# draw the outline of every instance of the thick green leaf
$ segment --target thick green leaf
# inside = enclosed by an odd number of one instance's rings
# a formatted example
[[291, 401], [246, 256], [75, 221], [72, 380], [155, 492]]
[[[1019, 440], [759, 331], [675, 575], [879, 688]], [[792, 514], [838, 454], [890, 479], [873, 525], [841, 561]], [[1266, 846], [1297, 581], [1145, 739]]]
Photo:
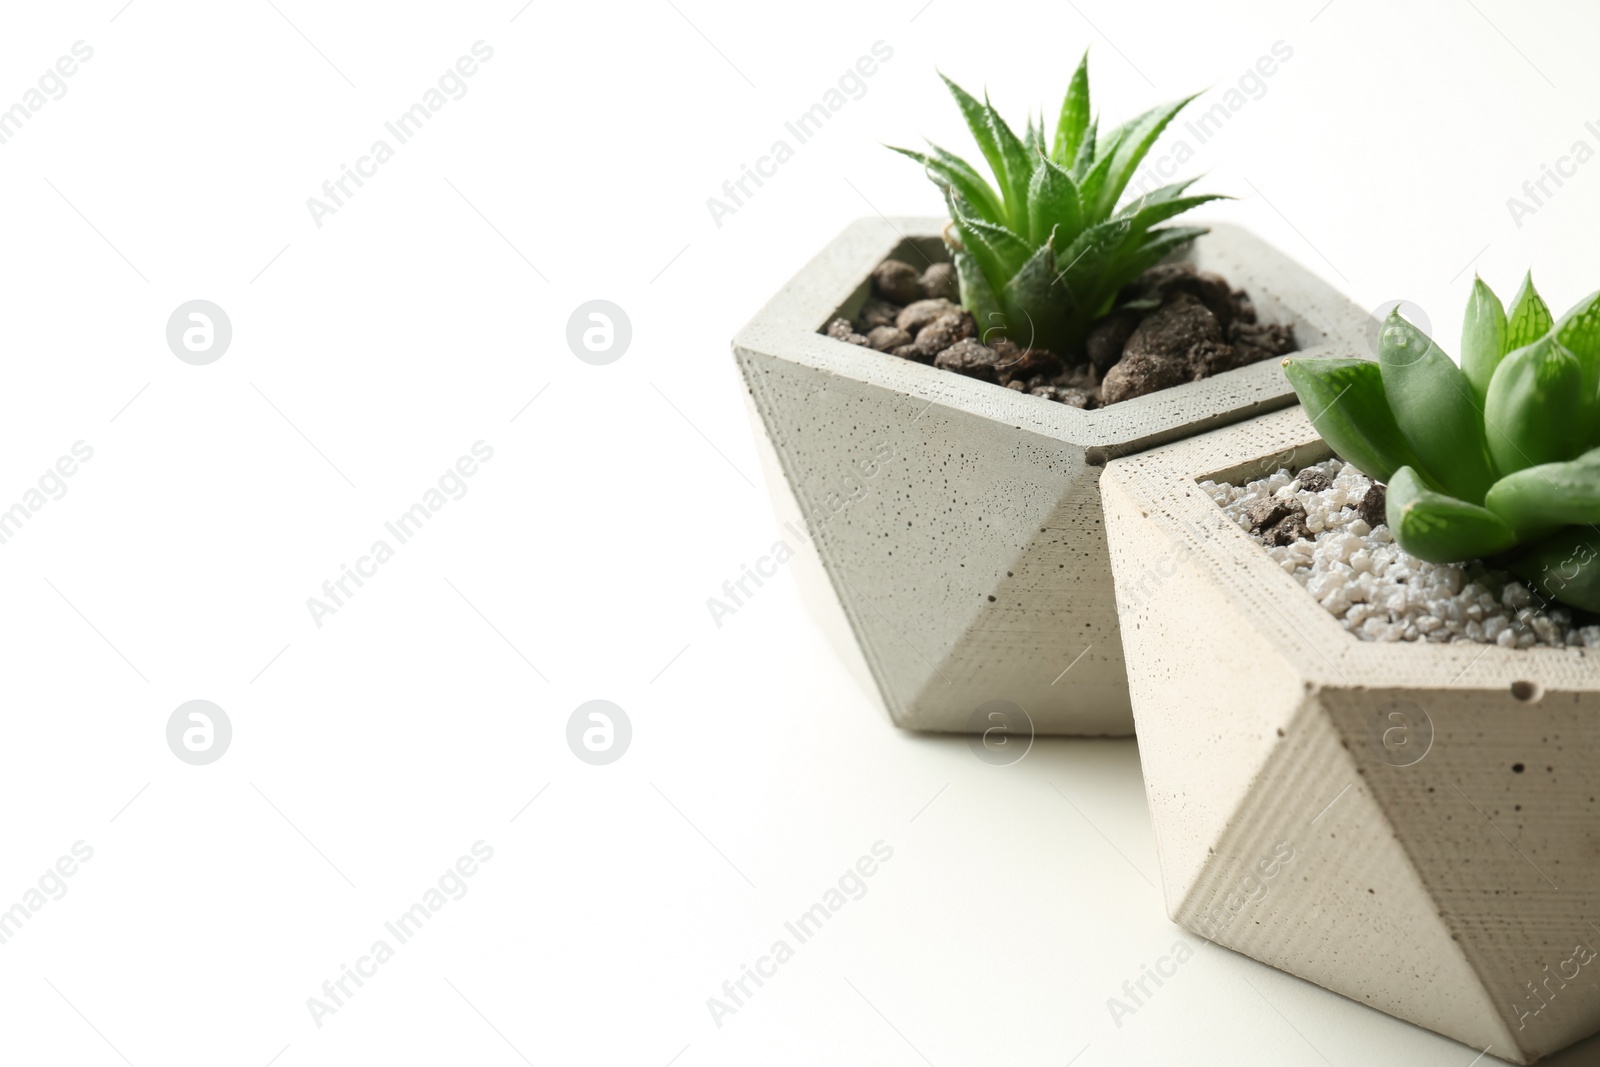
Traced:
[[1408, 466], [1395, 471], [1387, 486], [1387, 522], [1398, 544], [1410, 555], [1429, 562], [1444, 563], [1483, 558], [1506, 551], [1517, 544], [1517, 535], [1509, 524], [1487, 509], [1428, 488], [1415, 470]]
[[1082, 220], [1078, 189], [1067, 171], [1049, 159], [1041, 159], [1041, 164], [1034, 172], [1028, 193], [1029, 211], [1029, 237], [1037, 245], [1042, 244], [1053, 232], [1062, 240], [1070, 241], [1076, 238], [1082, 227]]
[[1090, 124], [1078, 148], [1077, 154], [1072, 162], [1070, 169], [1073, 179], [1081, 185], [1094, 163], [1098, 147], [1098, 119], [1093, 119]]
[[1388, 404], [1401, 431], [1432, 482], [1451, 495], [1473, 504], [1481, 504], [1495, 477], [1488, 455], [1481, 412], [1466, 375], [1428, 336], [1404, 319], [1396, 308], [1382, 326], [1378, 345], [1381, 375]]
[[989, 121], [985, 106], [945, 75], [939, 74], [956, 101], [969, 130], [980, 149], [998, 183], [1003, 190], [1005, 183], [1005, 168], [1003, 154]]
[[1126, 246], [1117, 260], [1115, 272], [1119, 277], [1116, 283], [1116, 289], [1137, 277], [1141, 273], [1160, 262], [1182, 246], [1209, 232], [1206, 227], [1183, 227], [1173, 226], [1153, 230], [1145, 233], [1136, 246]]
[[1233, 198], [1222, 194], [1202, 194], [1186, 197], [1182, 197], [1151, 203], [1141, 199], [1130, 203], [1118, 216], [1130, 218], [1136, 230], [1146, 230], [1160, 223], [1208, 202]]
[[1591, 447], [1600, 445], [1600, 291], [1586, 298], [1566, 313], [1553, 329], [1557, 340], [1576, 356], [1582, 369], [1582, 380], [1579, 425], [1582, 429], [1582, 445]]
[[1508, 353], [1531, 344], [1545, 335], [1551, 328], [1553, 321], [1551, 313], [1543, 300], [1536, 291], [1529, 272], [1507, 312], [1508, 323], [1504, 351]]
[[1125, 134], [1118, 139], [1115, 149], [1107, 154], [1112, 160], [1105, 183], [1097, 190], [1096, 213], [1102, 217], [1110, 214], [1136, 169], [1162, 132], [1177, 114], [1195, 98], [1197, 94], [1151, 109], [1127, 126]]
[[1109, 217], [1109, 212], [1100, 211], [1101, 193], [1108, 180], [1114, 157], [1108, 153], [1099, 156], [1079, 182], [1080, 196], [1083, 206], [1083, 212], [1086, 224], [1090, 225], [1104, 221]]
[[1021, 140], [1027, 150], [1030, 160], [1035, 160], [1035, 171], [1038, 165], [1037, 160], [1043, 160], [1050, 157], [1050, 147], [1045, 142], [1045, 117], [1039, 115], [1037, 124], [1030, 114], [1027, 123], [1027, 136]]
[[1586, 364], [1593, 363], [1600, 364], [1600, 291], [1587, 297], [1565, 314], [1555, 328], [1557, 340]]
[[1063, 167], [1070, 167], [1075, 159], [1089, 123], [1090, 111], [1090, 94], [1088, 78], [1088, 54], [1086, 49], [1070, 82], [1059, 117], [1052, 153], [1053, 160]]
[[1600, 524], [1600, 448], [1596, 448], [1569, 462], [1544, 464], [1524, 469], [1500, 479], [1487, 493], [1486, 505], [1527, 537], [1530, 532], [1572, 524]]
[[1508, 562], [1508, 569], [1534, 586], [1545, 597], [1591, 612], [1600, 612], [1600, 535], [1591, 526], [1573, 526], [1535, 544]]
[[1496, 369], [1487, 394], [1484, 416], [1489, 451], [1501, 475], [1508, 475], [1530, 467], [1563, 461], [1582, 452], [1575, 439], [1589, 429], [1580, 425], [1582, 370], [1576, 357], [1548, 333], [1542, 339], [1509, 353]]
[[933, 182], [941, 187], [953, 185], [972, 206], [976, 216], [999, 225], [1005, 221], [1004, 210], [998, 195], [974, 168], [959, 158], [933, 145], [934, 156], [908, 149], [891, 146], [887, 147], [922, 164]]
[[1040, 248], [1006, 285], [999, 296], [1007, 325], [1007, 338], [1022, 348], [1044, 348], [1061, 353], [1069, 342], [1068, 332], [1074, 311], [1071, 296], [1057, 279], [1053, 248], [1047, 243]]
[[1369, 477], [1387, 483], [1396, 470], [1416, 463], [1411, 447], [1399, 429], [1385, 395], [1379, 364], [1360, 359], [1288, 358], [1283, 363], [1286, 374], [1315, 429], [1334, 451]]
[[1506, 352], [1507, 318], [1500, 300], [1481, 278], [1475, 277], [1473, 292], [1466, 309], [1462, 340], [1461, 365], [1480, 407], [1484, 403], [1493, 374]]
[[974, 256], [964, 248], [952, 248], [951, 252], [958, 278], [962, 305], [974, 316], [981, 342], [987, 344], [1004, 335], [1005, 319], [999, 302], [990, 283]]
[[1117, 268], [1118, 261], [1126, 253], [1125, 244], [1131, 231], [1128, 220], [1116, 219], [1099, 223], [1084, 230], [1076, 239], [1056, 251], [1056, 266], [1059, 277], [1074, 303], [1087, 316], [1092, 317], [1106, 311], [1112, 297], [1131, 276]]
[[976, 257], [995, 288], [1001, 287], [1033, 255], [1033, 248], [1026, 240], [1004, 227], [989, 223], [975, 217], [968, 202], [951, 188], [947, 188], [947, 202], [965, 244]]
[[1028, 226], [1027, 205], [1027, 191], [1038, 156], [1029, 152], [1025, 146], [985, 97], [984, 105], [985, 117], [1001, 155], [1002, 168], [998, 173], [1010, 228], [1017, 232], [1024, 232]]
[[1191, 185], [1199, 179], [1195, 176], [1163, 186], [1125, 205], [1117, 214], [1130, 215], [1143, 206], [1164, 203], [1177, 199]]

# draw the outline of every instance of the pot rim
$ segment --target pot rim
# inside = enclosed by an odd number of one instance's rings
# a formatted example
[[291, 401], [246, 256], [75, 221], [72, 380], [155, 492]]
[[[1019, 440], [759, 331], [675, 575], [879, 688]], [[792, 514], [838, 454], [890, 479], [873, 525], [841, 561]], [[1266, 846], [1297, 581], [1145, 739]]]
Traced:
[[[1538, 646], [1523, 650], [1482, 643], [1372, 642], [1349, 632], [1199, 487], [1203, 480], [1231, 480], [1256, 471], [1258, 477], [1284, 467], [1314, 464], [1334, 455], [1298, 406], [1110, 462], [1103, 476], [1102, 490], [1122, 492], [1161, 531], [1176, 560], [1201, 568], [1228, 604], [1274, 645], [1316, 689], [1472, 690], [1518, 686], [1518, 699], [1534, 706], [1562, 692], [1600, 690], [1600, 650]], [[1118, 571], [1120, 605], [1130, 578]], [[1521, 687], [1532, 683], [1532, 695]]]
[[[780, 290], [732, 340], [735, 355], [761, 351], [907, 396], [908, 415], [933, 402], [1086, 448], [1091, 465], [1296, 403], [1295, 395], [1273, 359], [1093, 410], [1079, 409], [827, 337], [821, 330], [836, 313], [858, 309], [868, 292], [870, 271], [890, 255], [910, 247], [927, 254], [943, 247], [940, 235], [947, 220], [941, 216], [858, 218]], [[1194, 258], [1225, 276], [1233, 287], [1246, 289], [1268, 320], [1293, 322], [1305, 345], [1298, 357], [1371, 358], [1364, 348], [1371, 317], [1322, 279], [1242, 226], [1211, 220], [1210, 231], [1176, 259]]]

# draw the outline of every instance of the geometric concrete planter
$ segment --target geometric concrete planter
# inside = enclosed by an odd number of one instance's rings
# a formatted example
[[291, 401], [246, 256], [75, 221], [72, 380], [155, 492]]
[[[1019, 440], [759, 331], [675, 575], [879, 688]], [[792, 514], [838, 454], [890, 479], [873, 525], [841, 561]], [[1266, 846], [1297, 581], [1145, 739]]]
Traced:
[[1295, 469], [1331, 456], [1298, 407], [1108, 464], [1102, 488], [1142, 761], [1169, 914], [1178, 923], [1231, 949], [1515, 1063], [1529, 1063], [1600, 1029], [1600, 781], [1600, 656], [1571, 649], [1363, 642], [1350, 634], [1197, 486], [1197, 480], [1259, 477], [1283, 465]]
[[[869, 271], [890, 254], [918, 265], [945, 259], [942, 218], [870, 219], [853, 223], [781, 291], [737, 336], [732, 347], [745, 382], [767, 482], [802, 595], [838, 649], [899, 727], [963, 732], [992, 725], [978, 710], [993, 700], [1016, 705], [1039, 734], [1127, 735], [1133, 728], [1100, 503], [1099, 478], [1105, 461], [1289, 405], [1295, 397], [1274, 360], [1087, 412], [832, 339], [818, 331], [835, 315], [855, 316], [867, 296]], [[1264, 321], [1293, 322], [1304, 356], [1364, 356], [1368, 315], [1303, 268], [1239, 227], [1218, 224], [1182, 257], [1248, 290]]]

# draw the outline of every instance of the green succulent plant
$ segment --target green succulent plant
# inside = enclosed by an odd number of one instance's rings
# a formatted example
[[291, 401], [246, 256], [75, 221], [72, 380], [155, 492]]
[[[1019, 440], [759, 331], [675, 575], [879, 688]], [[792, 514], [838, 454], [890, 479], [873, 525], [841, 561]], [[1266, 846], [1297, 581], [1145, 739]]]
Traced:
[[1157, 225], [1219, 196], [1184, 194], [1194, 178], [1169, 184], [1118, 208], [1118, 203], [1137, 168], [1163, 130], [1194, 96], [1155, 108], [1101, 136], [1098, 118], [1091, 119], [1086, 52], [1068, 86], [1052, 143], [1047, 144], [1044, 116], [1031, 117], [1020, 139], [986, 99], [982, 103], [942, 75], [994, 177], [994, 187], [969, 163], [930, 142], [930, 153], [892, 148], [922, 164], [929, 177], [944, 191], [953, 223], [945, 234], [958, 273], [962, 303], [975, 317], [985, 342], [1004, 337], [1020, 346], [1045, 348], [1070, 359], [1078, 358], [1089, 324], [1112, 309], [1120, 288], [1180, 246], [1207, 232], [1206, 228]]
[[1488, 559], [1513, 572], [1550, 598], [1589, 611], [1600, 611], [1600, 425], [1600, 293], [1592, 294], [1556, 322], [1528, 276], [1509, 308], [1478, 278], [1466, 311], [1459, 368], [1429, 337], [1394, 311], [1380, 329], [1378, 362], [1350, 359], [1287, 359], [1284, 368], [1317, 431], [1341, 457], [1388, 487], [1386, 519], [1397, 542], [1408, 554], [1435, 563]]

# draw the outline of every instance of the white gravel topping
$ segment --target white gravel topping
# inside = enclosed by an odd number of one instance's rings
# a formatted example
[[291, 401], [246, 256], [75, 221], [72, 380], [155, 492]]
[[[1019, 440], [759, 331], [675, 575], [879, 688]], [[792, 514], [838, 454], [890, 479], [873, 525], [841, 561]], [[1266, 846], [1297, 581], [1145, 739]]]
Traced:
[[1364, 640], [1494, 644], [1522, 648], [1538, 646], [1600, 648], [1600, 625], [1576, 625], [1571, 610], [1557, 603], [1544, 604], [1530, 587], [1507, 573], [1489, 569], [1480, 562], [1435, 565], [1412, 558], [1396, 544], [1387, 525], [1370, 526], [1356, 510], [1373, 482], [1354, 467], [1334, 458], [1316, 466], [1332, 483], [1319, 493], [1303, 488], [1297, 474], [1283, 468], [1266, 478], [1240, 486], [1204, 481], [1199, 485], [1248, 533], [1252, 523], [1245, 513], [1252, 505], [1270, 498], [1299, 503], [1314, 539], [1279, 546], [1264, 541], [1266, 551], [1352, 633]]

